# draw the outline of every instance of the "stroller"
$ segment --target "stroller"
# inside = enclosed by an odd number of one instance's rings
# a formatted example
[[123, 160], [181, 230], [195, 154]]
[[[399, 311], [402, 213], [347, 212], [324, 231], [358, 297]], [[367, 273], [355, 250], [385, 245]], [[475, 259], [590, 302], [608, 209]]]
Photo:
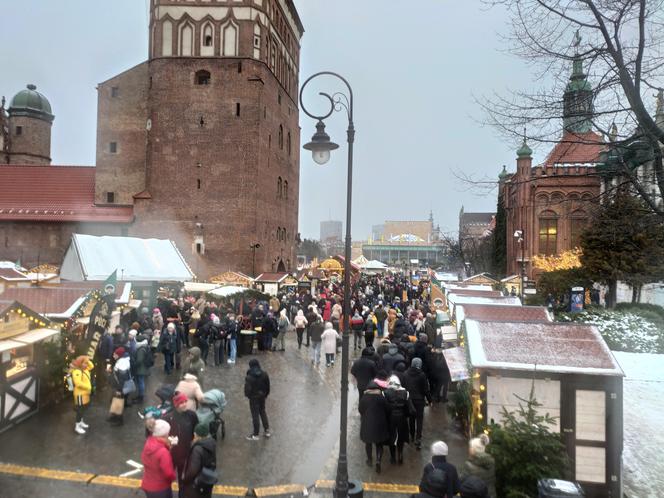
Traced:
[[199, 423], [209, 424], [209, 430], [211, 435], [217, 440], [219, 429], [221, 429], [221, 439], [225, 439], [225, 422], [221, 416], [226, 405], [225, 393], [218, 389], [212, 389], [203, 393], [203, 400], [200, 402], [200, 406], [196, 413]]
[[161, 403], [157, 405], [149, 406], [140, 411], [139, 412], [139, 417], [143, 419], [150, 417], [157, 419], [162, 418], [173, 410], [173, 405], [172, 400], [175, 394], [175, 386], [170, 384], [164, 384], [157, 389], [155, 395], [160, 399]]

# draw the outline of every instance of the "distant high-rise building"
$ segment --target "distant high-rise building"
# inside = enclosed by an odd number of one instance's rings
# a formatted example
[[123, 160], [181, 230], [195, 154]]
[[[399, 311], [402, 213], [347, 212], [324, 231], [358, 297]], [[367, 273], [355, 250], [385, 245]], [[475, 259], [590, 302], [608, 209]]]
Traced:
[[327, 220], [329, 221], [322, 221], [320, 224], [320, 241], [324, 243], [327, 242], [341, 241], [342, 237], [343, 225], [341, 221]]

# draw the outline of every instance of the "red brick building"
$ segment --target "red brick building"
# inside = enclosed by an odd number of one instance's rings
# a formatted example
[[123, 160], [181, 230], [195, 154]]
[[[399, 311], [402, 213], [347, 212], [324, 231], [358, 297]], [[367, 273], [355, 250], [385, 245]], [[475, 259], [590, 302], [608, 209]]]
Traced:
[[[300, 139], [297, 102], [300, 42], [304, 30], [292, 0], [155, 0], [151, 1], [149, 60], [98, 85], [97, 159], [94, 171], [93, 198], [89, 198], [89, 173], [69, 173], [68, 181], [83, 181], [91, 219], [69, 221], [50, 219], [40, 212], [18, 222], [0, 210], [0, 236], [4, 229], [6, 246], [0, 252], [5, 259], [23, 258], [23, 264], [30, 265], [35, 259], [20, 246], [44, 247], [44, 230], [57, 232], [57, 237], [48, 239], [49, 250], [41, 252], [40, 262], [60, 263], [71, 232], [116, 234], [173, 239], [198, 277], [204, 278], [229, 269], [250, 273], [254, 251], [256, 272], [291, 269], [295, 262], [295, 245], [297, 238]], [[0, 200], [5, 196], [3, 180], [17, 181], [15, 177], [39, 178], [43, 171], [9, 169], [0, 165]], [[14, 199], [5, 208], [34, 211], [33, 201]], [[65, 189], [54, 203], [74, 202]], [[58, 167], [49, 167], [49, 174], [66, 174]], [[117, 213], [111, 222], [101, 215], [106, 212]], [[50, 156], [50, 122], [48, 155], [40, 147], [39, 156]]]
[[[591, 129], [591, 120], [593, 113], [593, 91], [583, 71], [582, 62], [578, 57], [574, 62], [572, 74], [564, 95], [563, 126], [562, 136], [541, 165], [532, 166], [532, 151], [525, 141], [517, 153], [516, 173], [501, 172], [499, 193], [506, 212], [507, 275], [521, 273], [522, 251], [527, 277], [535, 279], [537, 271], [533, 272], [532, 259], [533, 255], [551, 255], [558, 254], [578, 246], [580, 233], [588, 222], [593, 204], [597, 203], [600, 192], [600, 180], [596, 173], [596, 168], [604, 143], [603, 138]], [[513, 235], [520, 230], [524, 234], [521, 239]]]

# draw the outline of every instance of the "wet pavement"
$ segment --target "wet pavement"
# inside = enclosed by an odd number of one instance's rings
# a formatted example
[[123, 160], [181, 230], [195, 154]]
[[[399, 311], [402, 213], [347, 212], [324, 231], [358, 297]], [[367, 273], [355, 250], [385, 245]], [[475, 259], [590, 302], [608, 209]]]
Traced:
[[[225, 392], [228, 403], [223, 415], [226, 422], [226, 438], [218, 444], [218, 464], [220, 468], [220, 484], [252, 488], [295, 483], [310, 487], [318, 480], [335, 479], [338, 447], [340, 388], [340, 357], [335, 367], [315, 369], [309, 360], [307, 347], [299, 350], [291, 337], [286, 352], [264, 353], [239, 359], [235, 365], [211, 366], [205, 371], [204, 388], [220, 388]], [[117, 476], [129, 470], [126, 459], [139, 461], [144, 439], [143, 425], [134, 406], [125, 410], [124, 426], [112, 427], [105, 421], [111, 393], [102, 391], [94, 397], [86, 418], [91, 427], [85, 437], [73, 433], [74, 411], [68, 401], [46, 409], [19, 425], [0, 435], [0, 462], [37, 467]], [[403, 466], [390, 465], [387, 448], [381, 475], [365, 464], [364, 444], [359, 440], [359, 415], [357, 411], [357, 392], [351, 378], [349, 397], [348, 446], [349, 478], [365, 482], [417, 484], [423, 467], [430, 458], [429, 445], [437, 439], [445, 439], [450, 449], [450, 462], [460, 465], [466, 459], [466, 441], [449, 423], [445, 405], [425, 409], [423, 449], [417, 452], [412, 446], [406, 446]], [[14, 489], [36, 496], [62, 497], [91, 496], [142, 496], [137, 490], [103, 487], [60, 481], [43, 481], [0, 474], [0, 497], [20, 495], [4, 493]], [[266, 403], [273, 437], [253, 442], [244, 438], [252, 430], [249, 409], [243, 390], [248, 360], [256, 357], [271, 377], [271, 394]], [[162, 382], [177, 382], [176, 372], [168, 380], [160, 367], [163, 363], [160, 355], [147, 384], [146, 393], [153, 393]], [[154, 397], [146, 397], [146, 404], [157, 402]], [[351, 350], [351, 361], [360, 354]]]

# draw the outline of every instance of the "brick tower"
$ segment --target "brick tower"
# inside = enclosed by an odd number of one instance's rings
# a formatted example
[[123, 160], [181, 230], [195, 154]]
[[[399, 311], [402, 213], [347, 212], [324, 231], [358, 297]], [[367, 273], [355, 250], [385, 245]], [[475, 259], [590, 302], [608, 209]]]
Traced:
[[99, 85], [96, 198], [98, 204], [134, 204], [135, 221], [127, 231], [131, 235], [174, 239], [195, 272], [202, 278], [230, 269], [251, 273], [255, 264], [255, 272], [290, 269], [294, 264], [297, 233], [299, 174], [298, 82], [300, 39], [304, 30], [291, 0], [151, 0], [149, 60]]
[[[48, 98], [36, 91], [37, 87], [29, 83], [25, 89], [20, 91], [12, 98], [8, 111], [8, 124], [2, 140], [6, 154], [4, 155], [5, 161], [0, 161], [15, 164], [48, 165], [51, 163], [51, 129], [54, 118]], [[0, 113], [4, 114], [4, 105]], [[4, 121], [3, 116], [0, 121]]]

